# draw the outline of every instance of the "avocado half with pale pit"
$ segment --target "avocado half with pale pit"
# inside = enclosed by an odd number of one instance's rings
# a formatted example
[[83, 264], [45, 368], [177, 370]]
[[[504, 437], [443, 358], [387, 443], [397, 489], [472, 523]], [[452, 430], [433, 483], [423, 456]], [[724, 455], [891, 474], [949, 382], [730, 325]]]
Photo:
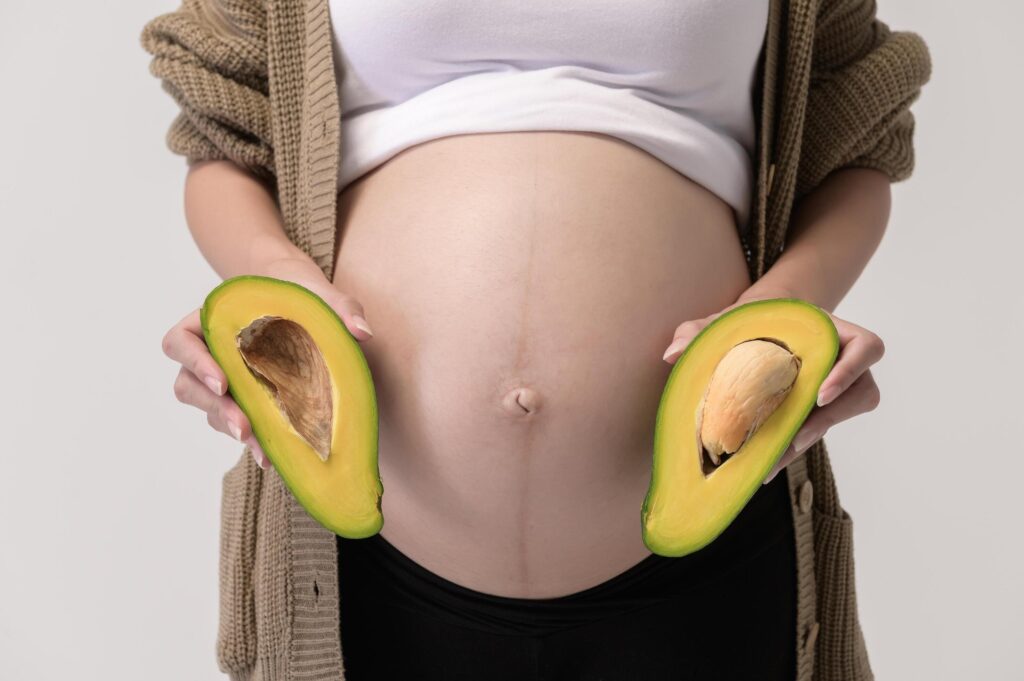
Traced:
[[335, 311], [313, 292], [296, 283], [264, 276], [244, 275], [226, 280], [209, 293], [201, 310], [201, 326], [209, 350], [226, 375], [230, 393], [249, 420], [256, 439], [295, 498], [316, 521], [337, 534], [351, 539], [375, 535], [382, 528], [381, 498], [383, 491], [378, 468], [378, 413], [372, 375], [358, 342]]
[[644, 544], [654, 553], [674, 558], [694, 552], [716, 539], [737, 516], [784, 453], [816, 402], [817, 392], [834, 365], [839, 349], [839, 335], [828, 313], [808, 302], [791, 297], [748, 302], [723, 313], [700, 331], [677, 360], [664, 388], [656, 419], [651, 482], [642, 507], [642, 529]]

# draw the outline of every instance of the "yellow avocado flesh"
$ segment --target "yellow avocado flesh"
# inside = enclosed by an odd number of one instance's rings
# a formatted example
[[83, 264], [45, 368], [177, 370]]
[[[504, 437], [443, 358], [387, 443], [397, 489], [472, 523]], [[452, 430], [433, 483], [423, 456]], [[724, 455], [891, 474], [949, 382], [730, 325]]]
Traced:
[[[201, 312], [203, 334], [211, 353], [227, 377], [230, 394], [248, 418], [257, 441], [297, 501], [317, 522], [339, 535], [350, 538], [362, 538], [378, 533], [384, 523], [379, 504], [383, 490], [378, 471], [378, 413], [372, 376], [361, 349], [336, 312], [311, 291], [292, 282], [246, 274], [225, 281], [208, 294]], [[297, 429], [275, 401], [272, 390], [251, 371], [239, 347], [239, 334], [256, 320], [266, 317], [277, 317], [295, 322], [306, 332], [321, 355], [329, 377], [331, 413], [330, 446], [326, 461]]]
[[[818, 390], [833, 366], [839, 350], [838, 332], [827, 313], [810, 303], [792, 297], [749, 302], [724, 313], [702, 329], [677, 360], [667, 382], [657, 413], [651, 481], [643, 506], [641, 522], [644, 542], [653, 553], [673, 557], [694, 553], [716, 539], [738, 515], [783, 453], [815, 404]], [[760, 337], [781, 343], [802, 362], [789, 394], [736, 452], [705, 476], [697, 438], [698, 407], [718, 363], [737, 344]]]

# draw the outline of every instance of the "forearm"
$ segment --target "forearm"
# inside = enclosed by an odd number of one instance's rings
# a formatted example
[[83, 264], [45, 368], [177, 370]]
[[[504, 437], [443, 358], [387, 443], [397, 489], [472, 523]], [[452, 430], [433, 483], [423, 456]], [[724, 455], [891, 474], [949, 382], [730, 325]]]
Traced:
[[857, 280], [880, 243], [889, 219], [891, 199], [889, 178], [882, 172], [867, 168], [847, 168], [832, 173], [794, 207], [791, 225], [784, 250], [769, 270], [740, 297], [740, 301], [771, 297], [795, 297], [810, 301], [831, 313]]
[[221, 277], [226, 279], [241, 274], [267, 274], [270, 263], [293, 262], [298, 267], [319, 271], [319, 267], [303, 251], [288, 240], [284, 230], [281, 215], [269, 190], [259, 179], [229, 161], [201, 161], [190, 167], [185, 184], [185, 215], [191, 234], [204, 257]]

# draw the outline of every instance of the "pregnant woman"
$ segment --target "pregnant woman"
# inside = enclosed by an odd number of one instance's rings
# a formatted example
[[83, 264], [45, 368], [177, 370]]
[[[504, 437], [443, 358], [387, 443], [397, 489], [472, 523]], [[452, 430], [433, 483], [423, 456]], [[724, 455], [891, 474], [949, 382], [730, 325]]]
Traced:
[[812, 412], [778, 466], [731, 526], [707, 548], [679, 559], [652, 555], [640, 539], [640, 508], [650, 480], [654, 416], [672, 364], [703, 325], [738, 303], [773, 297], [801, 297], [831, 312], [853, 285], [882, 238], [889, 214], [889, 184], [910, 175], [913, 162], [911, 105], [930, 70], [927, 49], [916, 34], [889, 31], [868, 0], [688, 0], [641, 3], [470, 2], [186, 0], [180, 9], [151, 20], [142, 35], [153, 69], [182, 108], [167, 137], [171, 150], [188, 158], [185, 213], [198, 248], [220, 276], [259, 274], [292, 280], [314, 290], [335, 308], [366, 354], [378, 396], [384, 528], [375, 538], [338, 538], [313, 522], [283, 487], [205, 346], [194, 310], [166, 333], [163, 351], [182, 366], [174, 386], [177, 398], [204, 411], [211, 426], [244, 442], [247, 455], [224, 477], [219, 665], [238, 679], [764, 679], [871, 678], [852, 587], [849, 519], [838, 505], [822, 437], [827, 428], [874, 408], [880, 397], [869, 368], [884, 352], [877, 334], [833, 315], [843, 347]]

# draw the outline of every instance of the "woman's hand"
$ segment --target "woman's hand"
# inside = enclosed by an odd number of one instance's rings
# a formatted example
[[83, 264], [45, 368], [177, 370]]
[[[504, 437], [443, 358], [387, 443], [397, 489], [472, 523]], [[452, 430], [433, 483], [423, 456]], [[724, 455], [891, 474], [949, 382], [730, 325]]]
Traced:
[[[873, 332], [828, 313], [839, 333], [840, 349], [836, 362], [819, 389], [817, 404], [811, 411], [786, 451], [764, 481], [769, 482], [786, 466], [824, 436], [827, 430], [838, 423], [874, 409], [879, 404], [880, 393], [869, 368], [884, 355], [884, 342]], [[672, 364], [692, 340], [705, 326], [722, 314], [745, 303], [774, 296], [742, 298], [723, 310], [702, 319], [683, 322], [676, 328], [673, 340], [666, 351], [663, 359]]]
[[[174, 384], [174, 394], [179, 401], [196, 407], [205, 412], [210, 426], [248, 445], [257, 464], [264, 469], [270, 468], [270, 462], [261, 449], [242, 410], [227, 392], [226, 376], [209, 352], [200, 326], [200, 309], [197, 308], [172, 327], [163, 337], [162, 350], [169, 358], [182, 365]], [[360, 341], [368, 340], [372, 335], [359, 302], [336, 289], [312, 260], [289, 259], [275, 262], [260, 270], [260, 274], [298, 283], [317, 294], [339, 314], [349, 331]]]

